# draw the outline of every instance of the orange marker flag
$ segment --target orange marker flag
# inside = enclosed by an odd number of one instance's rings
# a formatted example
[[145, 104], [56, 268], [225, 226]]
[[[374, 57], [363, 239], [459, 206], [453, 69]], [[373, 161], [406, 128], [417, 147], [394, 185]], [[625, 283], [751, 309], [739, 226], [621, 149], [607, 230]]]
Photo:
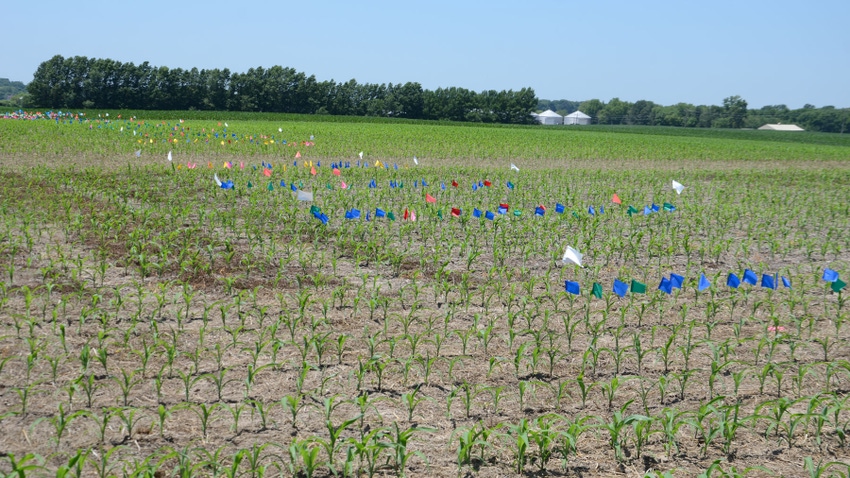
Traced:
[[300, 151], [298, 151], [295, 156], [296, 159], [300, 159], [301, 157]]
[[612, 198], [612, 202], [619, 205], [620, 204], [622, 203], [621, 200], [616, 193], [615, 193]]
[[263, 173], [265, 176], [270, 177], [272, 172], [270, 169], [266, 168], [264, 168]]
[[436, 203], [436, 198], [432, 196], [428, 193], [426, 193], [426, 202], [431, 203]]
[[311, 167], [310, 173], [315, 176], [317, 173], [316, 169], [314, 168], [316, 167]]
[[336, 176], [340, 176], [340, 170], [337, 168], [333, 168], [332, 173]]

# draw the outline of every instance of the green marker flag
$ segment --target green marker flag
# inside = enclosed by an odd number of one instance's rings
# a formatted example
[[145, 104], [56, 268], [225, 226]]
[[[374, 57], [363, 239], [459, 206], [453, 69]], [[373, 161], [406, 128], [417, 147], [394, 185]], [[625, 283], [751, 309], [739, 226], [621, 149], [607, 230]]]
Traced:
[[393, 212], [389, 212], [388, 211], [387, 216], [391, 221], [395, 221], [396, 219], [396, 218]]
[[640, 212], [632, 206], [629, 206], [628, 210], [627, 211], [628, 216], [630, 216], [630, 217], [634, 214]]
[[592, 295], [600, 300], [603, 296], [603, 290], [602, 286], [598, 282], [594, 282], [592, 288]]
[[631, 283], [630, 291], [633, 293], [637, 293], [644, 294], [646, 293], [646, 285], [643, 283], [639, 282], [635, 280], [632, 280]]
[[329, 183], [327, 183], [326, 186], [327, 189], [332, 190], [333, 190], [333, 186]]
[[579, 217], [577, 213], [573, 211], [572, 214], [572, 215], [574, 218], [579, 219]]
[[441, 219], [442, 221], [443, 217], [442, 209], [441, 209], [439, 210], [438, 210], [437, 214], [439, 218], [440, 219]]
[[321, 211], [319, 207], [315, 205], [310, 206], [310, 210], [311, 214], [321, 213]]
[[522, 213], [521, 212], [520, 210], [516, 209], [515, 209], [513, 213], [515, 217], [520, 217]]
[[248, 181], [247, 186], [248, 189], [253, 188], [253, 185], [251, 181]]
[[267, 187], [268, 191], [273, 191], [274, 189], [273, 183], [271, 182], [270, 182]]
[[840, 279], [837, 279], [831, 283], [831, 288], [834, 292], [839, 293], [847, 284], [839, 278]]

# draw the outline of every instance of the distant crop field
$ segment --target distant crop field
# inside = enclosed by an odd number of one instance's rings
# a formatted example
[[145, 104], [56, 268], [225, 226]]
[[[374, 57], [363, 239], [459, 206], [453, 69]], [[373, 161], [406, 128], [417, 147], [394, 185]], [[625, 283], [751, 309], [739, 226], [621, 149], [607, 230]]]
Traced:
[[841, 137], [652, 129], [497, 127], [399, 122], [311, 121], [307, 117], [250, 115], [215, 118], [204, 114], [111, 112], [80, 117], [0, 119], [0, 472], [16, 476], [760, 476], [847, 476], [850, 451], [850, 338], [846, 283], [850, 274], [850, 148]]

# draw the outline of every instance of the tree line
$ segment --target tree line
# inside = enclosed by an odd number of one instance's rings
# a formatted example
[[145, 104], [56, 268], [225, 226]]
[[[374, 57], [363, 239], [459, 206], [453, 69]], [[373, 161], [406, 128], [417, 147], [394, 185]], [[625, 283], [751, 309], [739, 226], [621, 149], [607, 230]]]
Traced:
[[550, 109], [564, 116], [578, 110], [591, 116], [594, 124], [672, 126], [702, 128], [757, 128], [766, 124], [795, 124], [809, 131], [844, 133], [850, 132], [850, 108], [837, 109], [833, 106], [816, 107], [808, 104], [799, 109], [791, 109], [784, 105], [771, 105], [756, 109], [749, 109], [746, 101], [739, 96], [732, 96], [724, 99], [722, 105], [695, 105], [687, 103], [665, 106], [646, 100], [629, 102], [614, 98], [606, 103], [598, 99], [582, 101], [560, 100], [540, 100], [536, 108], [541, 111]]
[[147, 61], [138, 65], [110, 60], [78, 56], [67, 58], [57, 55], [39, 65], [28, 88], [27, 106], [41, 108], [244, 111], [391, 117], [417, 119], [519, 124], [534, 123], [529, 114], [539, 102], [532, 89], [475, 92], [456, 87], [427, 90], [415, 82], [392, 84], [361, 84], [353, 79], [346, 82], [320, 81], [294, 69], [280, 66], [251, 68], [245, 73], [232, 72], [228, 69], [185, 69], [152, 66]]

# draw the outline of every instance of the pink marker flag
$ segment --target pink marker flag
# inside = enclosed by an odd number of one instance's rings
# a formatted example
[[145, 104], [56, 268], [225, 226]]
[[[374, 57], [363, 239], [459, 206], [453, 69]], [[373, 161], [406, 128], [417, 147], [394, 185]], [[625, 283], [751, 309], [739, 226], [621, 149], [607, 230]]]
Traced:
[[301, 157], [300, 151], [298, 151], [295, 156], [296, 159], [300, 159]]
[[225, 168], [230, 169], [232, 166], [232, 164], [228, 162], [225, 162], [224, 165]]
[[187, 162], [187, 169], [195, 169], [196, 165], [196, 163], [191, 163]]
[[416, 220], [416, 216], [415, 212], [411, 212], [410, 220], [413, 222], [417, 221]]
[[426, 193], [426, 202], [431, 203], [436, 203], [436, 198], [432, 196], [428, 193]]
[[348, 187], [348, 185], [343, 181], [341, 181], [341, 189], [347, 189]]
[[240, 161], [240, 169], [244, 169], [244, 162]]

